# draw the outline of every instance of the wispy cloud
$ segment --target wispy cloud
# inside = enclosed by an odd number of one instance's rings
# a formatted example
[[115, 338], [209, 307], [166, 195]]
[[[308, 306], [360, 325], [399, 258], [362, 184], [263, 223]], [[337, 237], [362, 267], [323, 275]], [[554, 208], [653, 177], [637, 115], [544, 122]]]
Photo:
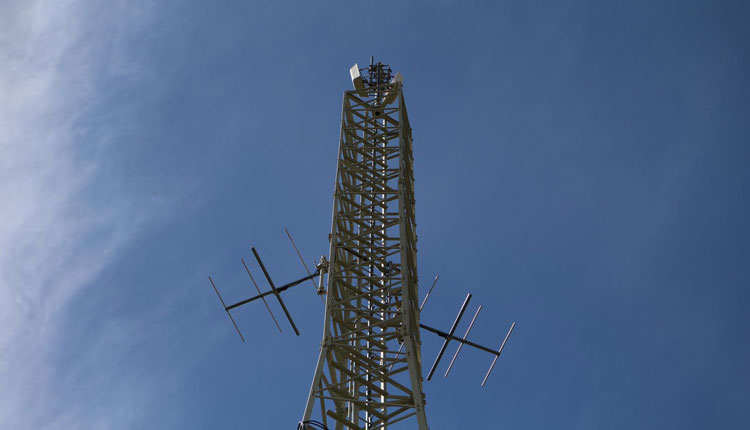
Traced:
[[[107, 138], [118, 130], [101, 130], [89, 134], [80, 125], [82, 116], [95, 105], [102, 91], [102, 55], [107, 54], [108, 73], [134, 74], [138, 72], [138, 66], [112, 52], [123, 32], [97, 21], [101, 16], [125, 12], [124, 8], [112, 5], [91, 11], [81, 2], [30, 1], [4, 5], [0, 20], [0, 224], [0, 393], [0, 427], [17, 429], [36, 428], [110, 428], [107, 422], [76, 423], [77, 415], [61, 414], [54, 406], [60, 404], [50, 382], [56, 370], [52, 355], [61, 320], [73, 298], [84, 290], [97, 275], [113, 261], [129, 240], [152, 220], [148, 210], [135, 211], [135, 203], [127, 197], [92, 197], [91, 189], [107, 180], [102, 162], [107, 150]], [[113, 420], [130, 413], [124, 410], [110, 412]], [[131, 16], [142, 13], [136, 8], [126, 9]]]

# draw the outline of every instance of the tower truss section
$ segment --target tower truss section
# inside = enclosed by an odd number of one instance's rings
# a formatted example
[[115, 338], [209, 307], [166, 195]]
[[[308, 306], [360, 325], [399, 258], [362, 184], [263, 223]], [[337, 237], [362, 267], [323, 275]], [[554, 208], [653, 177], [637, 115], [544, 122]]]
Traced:
[[313, 380], [300, 429], [326, 428], [332, 430], [427, 429], [422, 385], [416, 245], [412, 136], [404, 100], [400, 74], [393, 77], [389, 66], [371, 63], [363, 80], [355, 66], [351, 71], [355, 89], [344, 93], [330, 242], [324, 332]]

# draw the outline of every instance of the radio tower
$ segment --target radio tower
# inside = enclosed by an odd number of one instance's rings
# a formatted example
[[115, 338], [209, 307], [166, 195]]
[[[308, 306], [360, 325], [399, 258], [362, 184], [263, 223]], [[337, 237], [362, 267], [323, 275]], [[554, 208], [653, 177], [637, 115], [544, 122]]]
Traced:
[[[449, 332], [438, 330], [420, 323], [420, 311], [429, 294], [419, 304], [412, 141], [412, 136], [402, 90], [403, 78], [387, 65], [371, 60], [369, 67], [361, 69], [355, 64], [349, 71], [355, 88], [344, 93], [331, 231], [329, 258], [322, 257], [313, 274], [305, 266], [308, 276], [280, 287], [274, 284], [254, 247], [252, 251], [272, 290], [262, 294], [243, 259], [243, 263], [259, 295], [229, 306], [221, 304], [232, 319], [229, 310], [269, 295], [275, 295], [295, 333], [299, 333], [281, 297], [282, 291], [318, 277], [317, 291], [325, 300], [325, 322], [320, 351], [302, 420], [297, 427], [301, 430], [383, 430], [401, 428], [428, 430], [423, 385], [420, 327], [445, 338], [444, 343], [427, 377], [431, 378], [450, 340], [456, 340], [460, 345], [445, 375], [449, 372], [461, 347], [465, 344], [493, 354], [495, 358], [482, 384], [486, 381], [514, 326], [509, 331], [499, 350], [495, 351], [465, 339], [479, 314], [480, 305], [463, 338], [453, 335], [472, 297], [467, 296]], [[292, 243], [304, 265], [304, 260], [289, 234]]]
[[309, 421], [315, 408], [319, 407], [322, 423], [333, 419], [336, 429], [385, 429], [391, 424], [415, 415], [420, 429], [427, 429], [422, 386], [414, 199], [412, 136], [401, 87], [401, 75], [393, 76], [389, 66], [372, 62], [363, 80], [356, 64], [350, 71], [355, 89], [344, 93], [342, 119], [330, 241], [330, 260], [323, 341], [303, 419]]

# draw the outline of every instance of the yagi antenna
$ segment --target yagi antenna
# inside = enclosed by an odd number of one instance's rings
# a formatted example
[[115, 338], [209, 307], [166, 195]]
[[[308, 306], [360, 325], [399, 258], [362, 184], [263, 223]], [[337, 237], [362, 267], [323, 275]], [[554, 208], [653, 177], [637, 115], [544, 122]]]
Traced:
[[483, 380], [481, 385], [484, 386], [487, 380], [503, 350], [514, 328], [516, 323], [513, 322], [500, 347], [497, 351], [491, 349], [484, 346], [468, 340], [467, 338], [475, 322], [482, 307], [480, 305], [475, 313], [463, 337], [459, 337], [454, 334], [459, 325], [460, 321], [464, 314], [472, 297], [471, 293], [468, 293], [449, 331], [445, 332], [420, 323], [420, 327], [432, 332], [445, 339], [443, 344], [430, 370], [426, 379], [429, 381], [434, 374], [451, 340], [459, 341], [459, 345], [443, 377], [447, 377], [455, 362], [463, 346], [467, 345], [489, 353], [495, 356]]
[[231, 314], [231, 310], [256, 300], [261, 299], [278, 329], [281, 333], [282, 330], [265, 297], [269, 295], [274, 295], [282, 309], [296, 335], [299, 337], [300, 333], [290, 313], [281, 297], [281, 293], [308, 280], [312, 280], [317, 276], [323, 276], [327, 271], [327, 264], [319, 264], [315, 272], [311, 273], [306, 269], [309, 275], [279, 287], [276, 287], [268, 272], [255, 247], [250, 248], [265, 277], [269, 284], [271, 289], [270, 291], [262, 292], [254, 278], [248, 266], [242, 258], [241, 261], [248, 275], [258, 294], [255, 296], [227, 306], [214, 282], [209, 275], [209, 280], [223, 307], [243, 342], [245, 341], [244, 337]]

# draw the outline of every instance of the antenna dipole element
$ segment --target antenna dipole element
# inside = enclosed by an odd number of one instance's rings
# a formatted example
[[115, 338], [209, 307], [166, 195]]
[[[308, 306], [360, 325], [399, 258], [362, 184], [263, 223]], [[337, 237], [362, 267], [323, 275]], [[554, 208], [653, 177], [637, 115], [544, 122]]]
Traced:
[[507, 341], [513, 330], [517, 322], [513, 322], [499, 349], [488, 371], [483, 380], [481, 385], [484, 386], [497, 361], [501, 354]]
[[242, 341], [243, 342], [245, 342], [245, 340], [229, 310], [225, 304], [225, 303], [213, 281], [211, 277], [209, 276], [208, 278], [222, 305], [222, 306], [229, 317], [234, 326]]
[[241, 261], [245, 269], [257, 291], [259, 296], [262, 300], [269, 313], [280, 332], [283, 332], [280, 326], [271, 309], [261, 291], [243, 258]]
[[[443, 377], [447, 377], [449, 373], [463, 346], [463, 343], [459, 343], [459, 345]], [[474, 315], [463, 337], [467, 338], [483, 306], [480, 305]]]
[[436, 369], [438, 364], [442, 357], [446, 349], [448, 344], [453, 336], [456, 329], [472, 297], [470, 292], [466, 297], [455, 320], [454, 321], [444, 342], [432, 367], [428, 375], [427, 380], [429, 381], [433, 375]]

